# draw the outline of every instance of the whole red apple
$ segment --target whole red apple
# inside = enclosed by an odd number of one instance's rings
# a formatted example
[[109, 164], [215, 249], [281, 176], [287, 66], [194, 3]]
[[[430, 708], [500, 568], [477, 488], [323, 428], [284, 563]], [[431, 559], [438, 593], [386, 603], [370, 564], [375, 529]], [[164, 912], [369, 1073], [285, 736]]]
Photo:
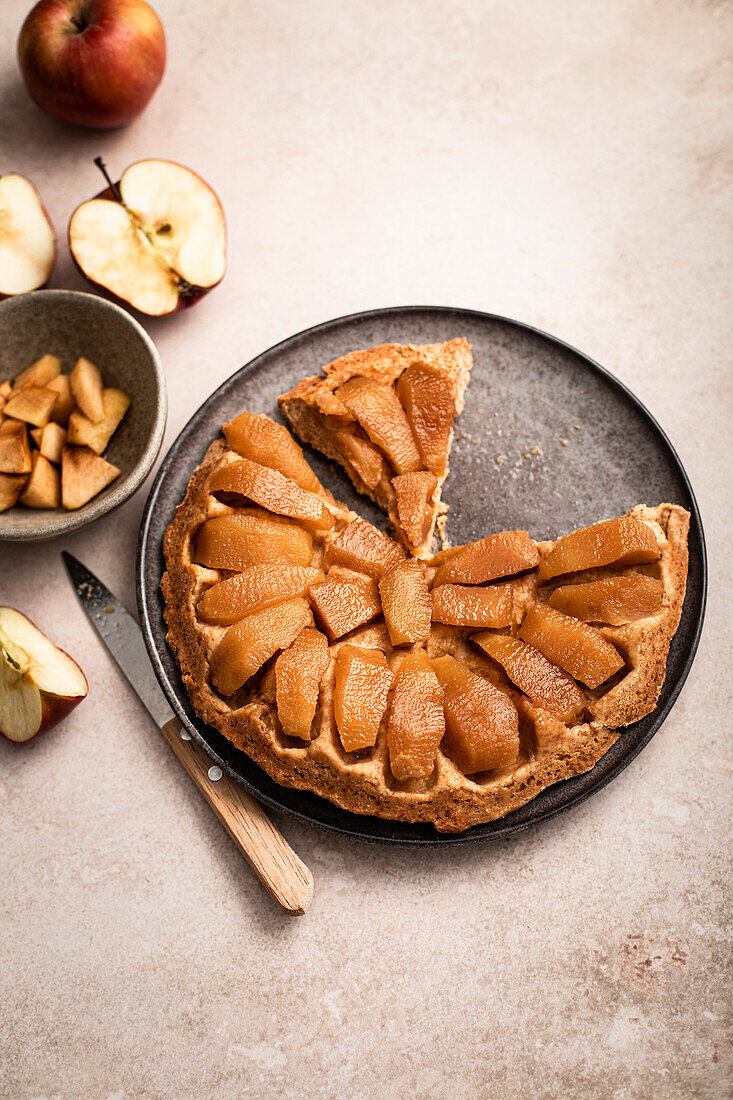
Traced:
[[52, 116], [66, 122], [97, 129], [110, 129], [130, 123], [146, 106], [162, 78], [166, 57], [165, 33], [158, 16], [144, 0], [39, 0], [24, 22], [18, 41], [18, 60], [28, 91], [38, 106]]

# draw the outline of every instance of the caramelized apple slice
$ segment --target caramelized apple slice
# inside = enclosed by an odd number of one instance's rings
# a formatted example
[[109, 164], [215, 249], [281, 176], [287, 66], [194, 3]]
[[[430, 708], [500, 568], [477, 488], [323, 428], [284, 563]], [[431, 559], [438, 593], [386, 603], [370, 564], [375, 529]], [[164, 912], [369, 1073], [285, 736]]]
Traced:
[[515, 763], [519, 750], [518, 712], [512, 701], [486, 679], [461, 664], [448, 654], [432, 661], [432, 665], [443, 688], [446, 731], [442, 749], [466, 776], [508, 766]]
[[0, 473], [17, 475], [30, 473], [32, 466], [31, 452], [26, 424], [20, 421], [7, 419], [0, 426]]
[[432, 621], [454, 626], [496, 628], [505, 627], [510, 624], [512, 613], [512, 585], [510, 582], [486, 587], [468, 585], [444, 584], [432, 589]]
[[350, 464], [367, 487], [371, 489], [375, 488], [381, 479], [385, 468], [385, 462], [380, 452], [368, 439], [364, 438], [351, 428], [345, 428], [334, 432], [334, 438], [346, 461]]
[[501, 666], [510, 680], [536, 704], [567, 723], [575, 723], [584, 710], [584, 697], [574, 680], [561, 669], [547, 660], [539, 650], [515, 637], [487, 632], [472, 637], [475, 643]]
[[397, 392], [415, 437], [422, 461], [422, 465], [439, 477], [446, 473], [448, 449], [456, 411], [452, 385], [442, 371], [424, 363], [415, 363], [404, 370], [397, 382]]
[[293, 737], [310, 740], [312, 724], [318, 703], [320, 684], [330, 662], [328, 643], [323, 634], [312, 628], [306, 628], [296, 638], [290, 647], [279, 655], [275, 663], [276, 699], [278, 718], [284, 733]]
[[300, 448], [286, 428], [265, 416], [246, 411], [223, 425], [222, 430], [229, 446], [244, 457], [277, 470], [307, 491], [315, 493], [321, 489], [320, 483], [306, 461]]
[[372, 578], [333, 566], [323, 580], [312, 584], [309, 589], [309, 595], [318, 619], [325, 629], [331, 642], [372, 620], [382, 613], [376, 582]]
[[235, 513], [214, 517], [204, 522], [198, 530], [194, 560], [204, 566], [241, 571], [253, 565], [281, 558], [293, 565], [308, 566], [311, 562], [313, 546], [310, 534], [297, 525], [286, 520], [273, 517], [255, 509], [240, 509]]
[[449, 582], [457, 582], [465, 584], [479, 584], [537, 567], [540, 559], [536, 546], [526, 531], [503, 531], [466, 545], [439, 552], [433, 559], [433, 563], [439, 566], [432, 583], [437, 586]]
[[608, 565], [630, 565], [652, 562], [661, 556], [654, 532], [648, 525], [632, 517], [626, 516], [595, 524], [562, 537], [555, 542], [549, 550], [543, 552], [538, 575], [540, 584], [560, 575]]
[[412, 558], [395, 565], [379, 582], [379, 591], [385, 620], [390, 639], [393, 645], [401, 645], [427, 641], [430, 632], [431, 614], [431, 599], [429, 590], [419, 563]]
[[405, 553], [399, 545], [378, 529], [364, 520], [357, 518], [327, 547], [324, 557], [324, 566], [339, 565], [378, 579], [405, 558]]
[[660, 580], [641, 574], [632, 574], [625, 576], [610, 576], [586, 583], [564, 586], [555, 590], [547, 601], [549, 605], [577, 619], [587, 622], [597, 622], [620, 626], [655, 614], [662, 608], [663, 586]]
[[437, 751], [445, 732], [445, 722], [443, 710], [443, 691], [423, 649], [406, 654], [396, 674], [392, 699], [389, 711], [387, 733], [390, 767], [395, 779], [399, 781], [428, 778], [433, 773]]
[[593, 689], [604, 683], [624, 666], [624, 661], [619, 652], [592, 627], [545, 604], [540, 603], [533, 607], [524, 619], [519, 631], [520, 638], [536, 648], [552, 663], [558, 665], [576, 679]]
[[396, 476], [391, 480], [395, 492], [398, 516], [401, 527], [413, 547], [420, 546], [428, 536], [433, 514], [433, 495], [438, 484], [436, 476], [428, 471], [417, 471]]
[[363, 648], [354, 645], [344, 644], [339, 649], [336, 657], [333, 696], [334, 717], [343, 748], [347, 752], [352, 752], [373, 746], [376, 742], [381, 722], [387, 706], [388, 694], [394, 677], [381, 650]]
[[241, 495], [272, 512], [294, 519], [313, 532], [328, 530], [334, 526], [334, 517], [314, 494], [305, 491], [291, 479], [286, 477], [277, 470], [261, 465], [246, 458], [223, 464], [214, 471], [209, 480], [208, 488], [211, 493], [223, 492]]
[[253, 565], [239, 573], [215, 584], [205, 592], [197, 607], [198, 615], [203, 621], [220, 625], [228, 625], [257, 610], [296, 596], [305, 597], [309, 585], [323, 576], [319, 569], [294, 565], [284, 561], [274, 560]]
[[279, 650], [287, 648], [311, 621], [310, 608], [303, 598], [295, 598], [248, 615], [229, 628], [214, 651], [211, 661], [212, 682], [217, 691], [226, 696], [233, 694]]
[[44, 427], [50, 419], [56, 400], [56, 392], [52, 389], [30, 385], [26, 385], [13, 392], [6, 404], [3, 411], [4, 415], [29, 423], [36, 427]]
[[15, 505], [23, 491], [25, 485], [28, 479], [28, 475], [12, 475], [0, 473], [0, 513], [4, 512]]
[[354, 377], [336, 390], [336, 396], [356, 418], [372, 442], [382, 450], [399, 474], [419, 470], [423, 464], [405, 412], [393, 387], [365, 377]]

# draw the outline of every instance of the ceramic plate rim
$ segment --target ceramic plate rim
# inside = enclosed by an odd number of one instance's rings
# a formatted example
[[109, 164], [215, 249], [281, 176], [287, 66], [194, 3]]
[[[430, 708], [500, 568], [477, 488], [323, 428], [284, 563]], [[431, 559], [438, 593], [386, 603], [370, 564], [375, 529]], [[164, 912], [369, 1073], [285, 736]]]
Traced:
[[[661, 727], [681, 692], [697, 652], [705, 615], [708, 576], [706, 544], [699, 508], [690, 480], [675, 448], [654, 416], [628, 387], [600, 364], [568, 343], [534, 326], [501, 315], [463, 307], [411, 305], [371, 309], [340, 316], [301, 330], [261, 352], [222, 382], [193, 413], [170, 447], [157, 472], [141, 518], [136, 565], [136, 589], [141, 629], [156, 676], [171, 707], [186, 729], [212, 759], [232, 778], [268, 807], [327, 831], [365, 841], [411, 847], [442, 847], [474, 842], [500, 840], [532, 828], [581, 804], [617, 777], [646, 747]], [[409, 823], [377, 818], [386, 828], [392, 827], [395, 835], [371, 834], [365, 824], [374, 820], [371, 816], [352, 813], [323, 800], [332, 812], [336, 809], [345, 820], [343, 825], [320, 820], [310, 813], [279, 802], [244, 777], [213, 749], [197, 725], [188, 716], [178, 690], [171, 684], [159, 654], [151, 624], [152, 612], [142, 577], [149, 552], [162, 549], [150, 545], [150, 524], [157, 500], [176, 451], [209, 405], [241, 379], [255, 372], [266, 359], [292, 343], [336, 326], [340, 327], [370, 318], [403, 316], [412, 313], [459, 314], [480, 321], [499, 322], [539, 336], [571, 353], [630, 401], [649, 423], [668, 452], [689, 495], [692, 526], [699, 537], [701, 578], [699, 603], [692, 641], [681, 671], [664, 705], [655, 712], [649, 728], [640, 741], [626, 752], [607, 773], [599, 776], [594, 784], [573, 794], [561, 804], [548, 807], [529, 820], [511, 822], [512, 813], [497, 821], [475, 826], [459, 834], [435, 832], [424, 836], [400, 836], [400, 826], [413, 826]]]

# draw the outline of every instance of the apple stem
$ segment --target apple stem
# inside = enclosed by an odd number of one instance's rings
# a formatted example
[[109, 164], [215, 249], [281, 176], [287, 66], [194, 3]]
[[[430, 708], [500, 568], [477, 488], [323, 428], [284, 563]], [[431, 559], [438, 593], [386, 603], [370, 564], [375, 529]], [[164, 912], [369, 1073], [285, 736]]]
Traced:
[[122, 197], [117, 184], [113, 182], [107, 171], [103, 158], [98, 156], [94, 159], [94, 163], [99, 169], [103, 175], [114, 197], [118, 202], [122, 203]]

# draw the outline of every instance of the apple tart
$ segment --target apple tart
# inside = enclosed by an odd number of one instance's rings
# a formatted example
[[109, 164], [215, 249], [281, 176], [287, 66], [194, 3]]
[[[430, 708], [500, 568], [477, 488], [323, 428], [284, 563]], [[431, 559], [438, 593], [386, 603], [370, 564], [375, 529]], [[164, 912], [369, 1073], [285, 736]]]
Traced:
[[[319, 482], [289, 431], [269, 418], [246, 411], [223, 426], [223, 437], [213, 441], [164, 537], [167, 571], [162, 581], [169, 641], [196, 713], [282, 784], [314, 792], [353, 812], [412, 822], [431, 822], [439, 831], [454, 832], [504, 816], [555, 782], [590, 770], [628, 725], [654, 710], [664, 680], [668, 650], [680, 618], [686, 585], [689, 514], [678, 505], [641, 506], [550, 542], [537, 542], [525, 531], [496, 531], [473, 543], [428, 554], [432, 518], [416, 544], [393, 516], [394, 540], [337, 501]], [[411, 407], [398, 381], [413, 364], [460, 363], [451, 376], [453, 408], [459, 408], [470, 365], [470, 350], [463, 340], [429, 349], [388, 346], [337, 360], [380, 365], [374, 376], [398, 398], [409, 427], [420, 420], [419, 397], [435, 392], [434, 373]], [[387, 454], [405, 454], [404, 437], [385, 425], [379, 447], [360, 418], [336, 429], [321, 423], [327, 454], [348, 454], [331, 440], [344, 430], [378, 450], [384, 464], [378, 481], [367, 487], [392, 516], [394, 501], [387, 493]], [[446, 469], [450, 435], [443, 426], [443, 465], [404, 473], [433, 473]], [[290, 416], [312, 440], [314, 418]], [[291, 393], [317, 390], [310, 379]], [[332, 416], [325, 396], [318, 415]], [[416, 448], [422, 463], [429, 451]]]
[[322, 375], [305, 379], [277, 401], [283, 415], [298, 436], [344, 468], [358, 491], [372, 498], [389, 517], [394, 532], [410, 554], [424, 558], [430, 555], [436, 523], [446, 510], [441, 501], [441, 487], [447, 475], [454, 418], [461, 411], [472, 365], [471, 345], [463, 337], [439, 344], [418, 346], [388, 344], [347, 354], [325, 366]]

